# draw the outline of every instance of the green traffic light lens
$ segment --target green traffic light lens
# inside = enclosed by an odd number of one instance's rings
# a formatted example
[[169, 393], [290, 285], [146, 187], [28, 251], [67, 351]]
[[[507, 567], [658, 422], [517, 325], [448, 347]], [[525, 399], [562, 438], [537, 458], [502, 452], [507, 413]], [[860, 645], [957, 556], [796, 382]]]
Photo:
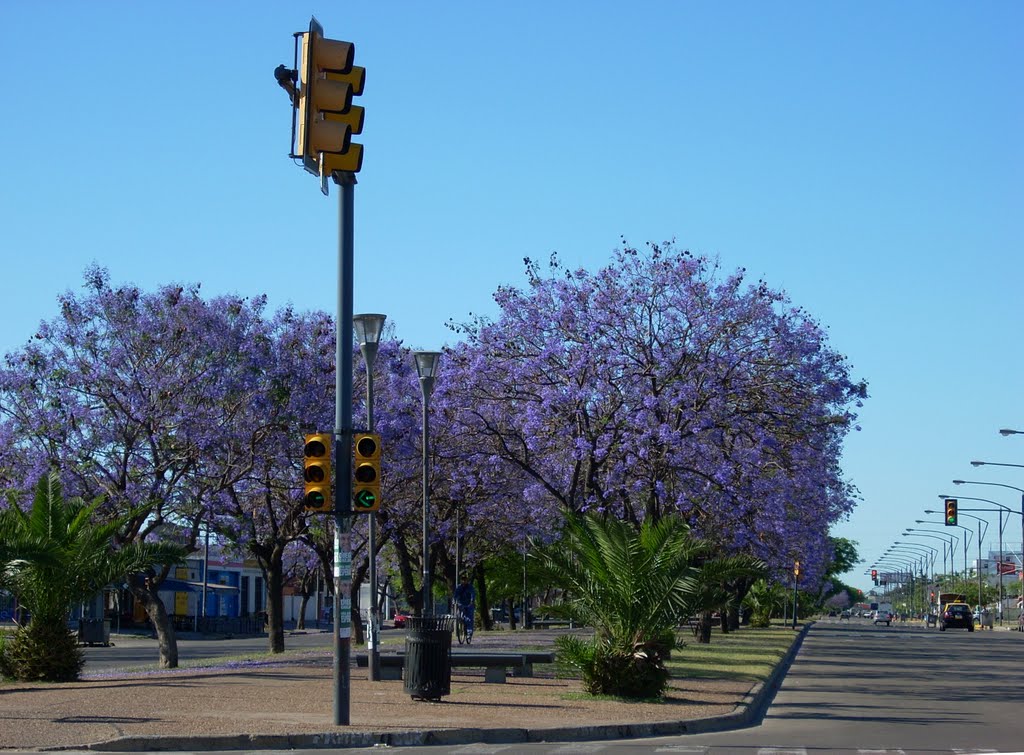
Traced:
[[376, 496], [370, 491], [362, 490], [364, 491], [358, 491], [355, 497], [355, 502], [358, 507], [363, 508], [372, 508], [376, 502]]
[[325, 502], [325, 495], [321, 492], [311, 492], [306, 497], [306, 505], [313, 507], [322, 507]]

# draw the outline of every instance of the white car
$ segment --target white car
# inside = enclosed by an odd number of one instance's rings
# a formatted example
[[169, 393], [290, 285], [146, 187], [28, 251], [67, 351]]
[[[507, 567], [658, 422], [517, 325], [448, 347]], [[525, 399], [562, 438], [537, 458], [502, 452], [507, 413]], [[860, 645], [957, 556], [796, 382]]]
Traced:
[[880, 623], [884, 623], [888, 626], [891, 626], [892, 616], [889, 612], [882, 610], [874, 611], [873, 620], [874, 625], [878, 625]]

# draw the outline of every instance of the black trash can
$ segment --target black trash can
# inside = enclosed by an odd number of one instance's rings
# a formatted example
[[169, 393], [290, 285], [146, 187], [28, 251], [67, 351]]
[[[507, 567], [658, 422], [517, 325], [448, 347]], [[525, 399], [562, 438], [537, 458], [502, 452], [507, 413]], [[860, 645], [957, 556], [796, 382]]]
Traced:
[[450, 662], [452, 634], [455, 617], [449, 616], [434, 617], [407, 617], [406, 624], [405, 657], [403, 671], [404, 689], [413, 699], [437, 700], [451, 692], [451, 667]]
[[98, 645], [109, 646], [110, 630], [110, 621], [105, 619], [99, 618], [86, 619], [84, 618], [79, 620], [78, 635], [78, 643], [89, 645]]

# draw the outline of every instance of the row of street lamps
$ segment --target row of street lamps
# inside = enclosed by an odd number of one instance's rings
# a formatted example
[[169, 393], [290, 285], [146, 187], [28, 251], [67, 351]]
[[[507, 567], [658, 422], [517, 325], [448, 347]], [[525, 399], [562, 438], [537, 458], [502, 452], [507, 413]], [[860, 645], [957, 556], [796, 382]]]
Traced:
[[[932, 578], [934, 578], [938, 548], [923, 543], [896, 541], [871, 567], [888, 566], [909, 571], [911, 586], [914, 579], [914, 568], [918, 566], [922, 577], [926, 577], [926, 568], [930, 561]], [[958, 513], [977, 521], [978, 575], [979, 601], [982, 588], [982, 578], [980, 566], [982, 558], [981, 546], [988, 524], [985, 520], [968, 512], [997, 512], [999, 517], [999, 565], [997, 569], [999, 581], [1000, 621], [1002, 620], [1003, 584], [1003, 553], [1004, 513], [1008, 522], [1010, 514], [1018, 513], [1008, 506], [986, 498], [963, 496], [956, 496], [957, 500], [976, 501], [991, 504], [997, 508], [959, 508]], [[954, 572], [955, 545], [960, 538], [943, 528], [938, 529], [908, 528], [902, 533], [904, 537], [939, 539], [942, 543], [943, 573]], [[1021, 508], [1019, 514], [1021, 518], [1021, 570], [1024, 571], [1024, 488], [995, 482], [985, 481], [953, 479], [953, 485], [986, 485], [1011, 489], [1021, 494]], [[955, 524], [959, 528], [965, 530], [963, 546], [964, 573], [966, 577], [970, 528]], [[995, 466], [1024, 468], [1024, 464], [999, 463], [974, 460], [970, 462], [972, 466]], [[1005, 437], [1013, 435], [1024, 435], [1024, 431], [1004, 428], [998, 432]], [[944, 513], [933, 509], [925, 509], [926, 514]], [[918, 520], [915, 524], [933, 524], [928, 520]], [[954, 497], [944, 493], [938, 498], [947, 499]], [[949, 570], [946, 565], [947, 546], [949, 555]]]

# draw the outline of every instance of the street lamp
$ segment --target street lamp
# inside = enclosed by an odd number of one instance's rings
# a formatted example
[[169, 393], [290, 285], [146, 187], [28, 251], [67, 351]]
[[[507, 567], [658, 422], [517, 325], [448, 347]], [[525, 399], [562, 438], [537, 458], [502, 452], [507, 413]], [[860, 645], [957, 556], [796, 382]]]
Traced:
[[[903, 534], [912, 537], [924, 537], [941, 540], [943, 543], [943, 574], [955, 572], [955, 567], [953, 563], [954, 549], [954, 543], [959, 540], [956, 536], [948, 532], [944, 533], [940, 536], [937, 530], [928, 530], [921, 528], [907, 528]], [[947, 572], [946, 565], [946, 549], [947, 544], [949, 547], [950, 557], [949, 572]], [[924, 523], [924, 520], [916, 520], [916, 523]]]
[[1024, 431], [1020, 430], [1008, 429], [999, 429], [999, 433], [1004, 436], [1008, 436], [1018, 434], [1024, 434]]
[[422, 591], [422, 616], [428, 617], [433, 615], [430, 570], [429, 545], [429, 424], [428, 418], [429, 410], [429, 400], [438, 371], [441, 352], [431, 351], [418, 351], [413, 353], [420, 382], [422, 399], [422, 495], [423, 499], [422, 510]]
[[[1014, 490], [1021, 493], [1021, 547], [1019, 557], [1022, 573], [1024, 573], [1024, 488], [1014, 486], [1005, 484], [985, 481], [953, 480], [952, 482], [957, 485], [968, 484], [986, 485], [1002, 487]], [[990, 465], [997, 466], [1024, 467], [1024, 465], [1010, 464], [1002, 464], [980, 461], [973, 461], [970, 463], [974, 466]]]
[[[373, 368], [386, 318], [383, 314], [364, 314], [353, 315], [353, 327], [367, 371], [366, 386], [366, 402], [367, 432], [374, 433], [374, 423]], [[370, 601], [369, 611], [368, 664], [368, 676], [370, 681], [380, 681], [379, 629], [380, 623], [377, 595], [377, 585], [378, 581], [376, 565], [377, 512], [369, 512], [368, 557], [368, 574]]]

